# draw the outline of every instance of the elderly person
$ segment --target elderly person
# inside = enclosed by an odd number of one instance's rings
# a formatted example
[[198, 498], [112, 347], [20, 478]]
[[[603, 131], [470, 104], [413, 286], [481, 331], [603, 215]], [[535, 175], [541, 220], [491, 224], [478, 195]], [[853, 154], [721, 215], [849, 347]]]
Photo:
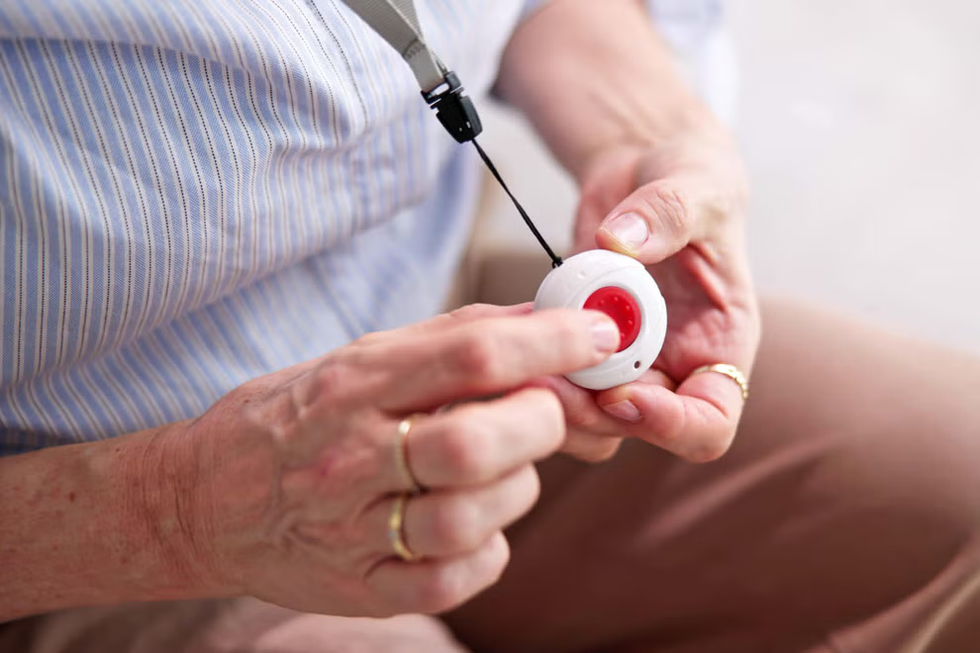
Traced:
[[[639, 1], [556, 0], [525, 7], [518, 0], [418, 1], [420, 19], [435, 50], [458, 71], [478, 104], [491, 88], [523, 111], [582, 189], [575, 245], [620, 250], [649, 265], [667, 300], [670, 326], [663, 353], [638, 382], [596, 393], [572, 386], [561, 375], [604, 361], [620, 344], [616, 326], [601, 313], [474, 305], [436, 318], [466, 240], [477, 188], [478, 160], [442, 133], [398, 56], [339, 1], [14, 2], [0, 5], [0, 244], [3, 292], [0, 420], [0, 651], [461, 651], [965, 651], [980, 637], [980, 541], [975, 474], [980, 455], [977, 360], [798, 306], [756, 303], [745, 252], [746, 183], [738, 157], [722, 125], [678, 79], [671, 58]], [[700, 369], [718, 362], [734, 366], [753, 379], [747, 404], [741, 377]]]

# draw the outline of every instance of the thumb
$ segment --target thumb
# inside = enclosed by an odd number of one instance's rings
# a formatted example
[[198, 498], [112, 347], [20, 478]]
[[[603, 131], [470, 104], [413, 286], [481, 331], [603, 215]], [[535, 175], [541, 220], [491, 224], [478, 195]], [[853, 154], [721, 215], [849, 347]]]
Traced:
[[602, 223], [596, 233], [596, 243], [602, 248], [614, 250], [633, 257], [648, 265], [658, 263], [685, 247], [691, 239], [694, 225], [694, 199], [684, 184], [675, 178], [665, 178], [641, 186], [613, 209]]

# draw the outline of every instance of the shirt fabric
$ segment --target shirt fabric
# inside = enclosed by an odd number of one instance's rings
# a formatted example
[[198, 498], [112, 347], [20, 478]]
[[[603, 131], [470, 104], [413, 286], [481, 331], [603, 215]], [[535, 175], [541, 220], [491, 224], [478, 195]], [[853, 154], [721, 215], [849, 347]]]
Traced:
[[[399, 56], [339, 0], [14, 0], [0, 7], [0, 456], [65, 443], [92, 441], [199, 415], [225, 393], [252, 378], [320, 355], [365, 333], [416, 321], [438, 311], [467, 237], [478, 187], [477, 158], [450, 138], [421, 99], [414, 78]], [[426, 37], [440, 57], [457, 71], [477, 105], [488, 95], [505, 41], [529, 6], [519, 0], [415, 0]]]

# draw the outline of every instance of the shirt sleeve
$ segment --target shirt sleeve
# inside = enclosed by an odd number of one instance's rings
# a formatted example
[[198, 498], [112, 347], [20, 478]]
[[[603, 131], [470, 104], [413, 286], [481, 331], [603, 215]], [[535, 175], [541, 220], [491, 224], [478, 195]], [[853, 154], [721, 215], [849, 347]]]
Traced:
[[529, 17], [532, 14], [552, 0], [525, 0], [523, 10], [520, 19], [522, 21]]

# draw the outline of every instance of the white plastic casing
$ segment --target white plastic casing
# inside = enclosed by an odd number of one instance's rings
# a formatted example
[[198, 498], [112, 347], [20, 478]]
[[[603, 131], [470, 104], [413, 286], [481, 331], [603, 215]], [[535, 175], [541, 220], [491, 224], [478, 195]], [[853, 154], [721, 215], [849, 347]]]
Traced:
[[607, 389], [633, 381], [652, 365], [659, 354], [665, 338], [667, 321], [665, 302], [655, 281], [643, 265], [633, 258], [606, 250], [591, 250], [571, 257], [550, 272], [539, 287], [534, 303], [534, 310], [553, 308], [582, 309], [587, 299], [598, 290], [605, 287], [618, 287], [630, 293], [640, 308], [640, 330], [634, 342], [625, 349], [614, 354], [604, 362], [594, 367], [568, 374], [565, 378], [582, 387], [595, 390]]

